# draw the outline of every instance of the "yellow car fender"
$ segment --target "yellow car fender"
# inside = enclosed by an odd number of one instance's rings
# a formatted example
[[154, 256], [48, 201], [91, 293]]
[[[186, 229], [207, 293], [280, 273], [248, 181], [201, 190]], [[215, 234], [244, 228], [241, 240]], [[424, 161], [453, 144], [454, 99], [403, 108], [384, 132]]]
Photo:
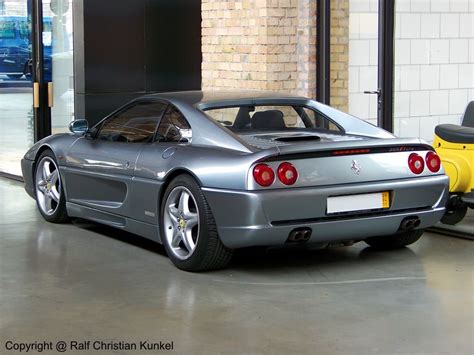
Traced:
[[434, 147], [441, 160], [446, 173], [450, 179], [450, 192], [462, 192], [467, 193], [474, 189], [474, 174], [473, 170], [474, 166], [474, 144], [453, 143], [445, 141], [436, 135], [433, 144]]

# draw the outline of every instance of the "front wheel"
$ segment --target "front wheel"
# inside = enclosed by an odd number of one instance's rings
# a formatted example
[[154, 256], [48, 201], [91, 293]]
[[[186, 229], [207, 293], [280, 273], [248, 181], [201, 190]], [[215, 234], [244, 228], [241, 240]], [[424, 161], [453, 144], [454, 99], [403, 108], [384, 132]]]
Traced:
[[171, 181], [164, 194], [161, 206], [161, 218], [160, 222], [161, 234], [161, 240], [171, 261], [180, 269], [187, 271], [202, 271], [223, 268], [228, 264], [232, 256], [232, 251], [223, 245], [218, 235], [214, 218], [200, 187], [194, 179], [187, 175], [180, 175]]
[[396, 249], [404, 247], [414, 243], [420, 239], [424, 231], [425, 230], [413, 230], [411, 231], [407, 231], [388, 236], [384, 236], [372, 237], [365, 240], [366, 243], [372, 247], [379, 249]]
[[47, 221], [55, 223], [61, 223], [67, 221], [68, 217], [66, 209], [66, 205], [63, 187], [58, 165], [54, 155], [51, 151], [47, 150], [42, 153], [37, 161], [35, 172], [35, 192], [37, 205], [41, 214]]

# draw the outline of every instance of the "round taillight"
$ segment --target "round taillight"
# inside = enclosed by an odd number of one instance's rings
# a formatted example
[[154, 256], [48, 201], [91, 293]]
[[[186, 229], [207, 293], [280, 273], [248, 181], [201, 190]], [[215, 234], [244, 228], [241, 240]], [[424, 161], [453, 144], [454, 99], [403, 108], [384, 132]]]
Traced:
[[426, 163], [428, 168], [431, 172], [437, 172], [440, 170], [441, 166], [441, 161], [438, 155], [434, 152], [430, 151], [431, 152], [428, 152], [425, 159], [426, 159]]
[[292, 185], [296, 182], [298, 177], [298, 173], [296, 169], [291, 163], [285, 162], [279, 165], [277, 173], [278, 173], [278, 177], [281, 182], [286, 185]]
[[265, 187], [269, 186], [273, 183], [275, 178], [275, 174], [272, 168], [269, 166], [265, 164], [259, 164], [254, 167], [253, 172], [253, 176], [255, 181], [260, 185]]
[[416, 153], [411, 153], [408, 159], [408, 164], [411, 171], [416, 174], [420, 174], [423, 172], [424, 168], [424, 161], [422, 157]]

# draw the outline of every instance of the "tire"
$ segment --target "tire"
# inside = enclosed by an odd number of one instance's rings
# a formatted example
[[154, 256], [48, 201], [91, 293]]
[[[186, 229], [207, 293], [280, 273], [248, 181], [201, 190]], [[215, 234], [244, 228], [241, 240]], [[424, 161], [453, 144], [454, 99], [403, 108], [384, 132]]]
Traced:
[[224, 246], [219, 238], [214, 217], [198, 183], [190, 175], [180, 175], [173, 179], [166, 189], [161, 203], [160, 216], [160, 230], [161, 240], [169, 257], [175, 266], [182, 270], [194, 272], [199, 271], [214, 270], [224, 268], [230, 261], [232, 257], [232, 251]]
[[448, 225], [455, 225], [462, 221], [467, 213], [468, 207], [468, 205], [463, 203], [458, 205], [453, 209], [451, 210], [447, 209], [445, 214], [444, 215], [441, 219], [441, 223]]
[[402, 248], [418, 241], [421, 237], [424, 231], [425, 230], [413, 230], [395, 234], [391, 236], [384, 236], [372, 237], [365, 240], [368, 245], [374, 248], [382, 250], [386, 250]]
[[7, 74], [7, 76], [9, 79], [16, 80], [20, 79], [23, 75], [24, 74]]
[[56, 159], [52, 151], [46, 149], [39, 157], [35, 165], [34, 184], [36, 202], [39, 210], [45, 220], [54, 223], [62, 223], [68, 220], [64, 190]]

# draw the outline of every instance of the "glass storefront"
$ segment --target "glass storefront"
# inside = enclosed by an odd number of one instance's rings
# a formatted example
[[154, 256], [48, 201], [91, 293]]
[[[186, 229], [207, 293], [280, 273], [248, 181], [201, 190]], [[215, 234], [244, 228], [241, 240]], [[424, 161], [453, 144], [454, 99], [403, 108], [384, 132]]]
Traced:
[[[473, 8], [468, 1], [410, 0], [396, 0], [395, 5], [395, 24], [393, 100], [393, 129], [395, 134], [402, 137], [419, 137], [429, 142], [433, 140], [434, 129], [436, 125], [444, 123], [459, 124], [462, 114], [468, 103], [474, 99], [474, 45]], [[378, 0], [337, 0], [331, 9], [332, 13], [331, 18], [331, 104], [349, 113], [377, 125], [378, 55], [378, 31], [379, 13]], [[348, 19], [348, 36], [345, 35], [345, 24]], [[345, 73], [346, 62], [349, 68]], [[348, 101], [344, 100], [347, 91]], [[344, 45], [347, 39], [348, 45]]]
[[0, 147], [0, 171], [16, 175], [20, 173], [20, 158], [34, 141], [34, 132], [33, 87], [31, 76], [28, 72], [28, 65], [32, 57], [32, 37], [31, 2], [24, 0], [9, 1], [7, 2], [0, 0]]
[[[38, 117], [51, 121], [51, 133], [65, 132], [74, 115], [73, 37], [72, 16], [72, 0], [0, 0], [0, 164], [0, 171], [21, 176], [20, 160], [28, 148], [35, 142], [35, 121], [38, 125]], [[39, 83], [38, 88], [47, 92], [47, 103], [40, 101], [39, 107], [33, 107], [34, 101], [33, 82], [38, 82], [37, 73], [38, 67], [42, 72], [43, 82]], [[42, 8], [42, 24], [34, 23], [33, 18], [34, 1]], [[38, 56], [32, 56], [35, 46], [43, 49], [42, 62], [38, 61]], [[33, 35], [42, 27], [42, 37]]]
[[73, 64], [73, 37], [72, 14], [72, 0], [55, 1], [47, 0], [43, 0], [43, 41], [45, 69], [45, 80], [49, 83], [53, 96], [51, 111], [51, 127], [52, 133], [59, 133], [68, 131], [68, 126], [70, 122], [74, 117], [74, 87]]

